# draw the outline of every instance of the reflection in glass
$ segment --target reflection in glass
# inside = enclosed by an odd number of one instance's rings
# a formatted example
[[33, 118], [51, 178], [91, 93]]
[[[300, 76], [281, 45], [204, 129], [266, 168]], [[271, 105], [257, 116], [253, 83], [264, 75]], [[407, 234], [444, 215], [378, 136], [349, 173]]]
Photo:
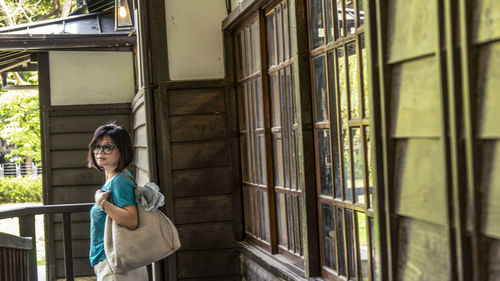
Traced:
[[242, 131], [246, 131], [246, 99], [244, 91], [244, 84], [239, 84], [238, 87], [238, 92], [239, 112], [239, 130]]
[[244, 62], [245, 57], [244, 42], [244, 35], [243, 30], [237, 33], [237, 38], [238, 58], [238, 77], [240, 78], [244, 77], [244, 68], [245, 60]]
[[243, 200], [244, 206], [245, 227], [245, 230], [249, 232], [253, 233], [252, 210], [250, 201], [252, 203], [251, 198], [250, 189], [245, 185], [243, 185], [243, 188], [244, 198], [246, 198], [249, 200]]
[[276, 208], [278, 215], [277, 213], [278, 233], [278, 241], [279, 245], [281, 245], [285, 247], [287, 247], [288, 243], [287, 232], [287, 221], [286, 210], [285, 195], [280, 193], [276, 192]]
[[328, 43], [333, 41], [334, 37], [334, 27], [332, 4], [331, 0], [326, 0], [325, 3], [325, 7], [326, 19], [327, 41]]
[[374, 222], [373, 218], [369, 217], [369, 228], [371, 239], [371, 252], [370, 250], [371, 255], [372, 267], [373, 277], [373, 281], [376, 281], [377, 279], [376, 269], [375, 250]]
[[290, 42], [289, 38], [290, 34], [289, 25], [289, 16], [287, 2], [285, 2], [282, 7], [283, 15], [283, 27], [284, 35], [283, 33], [284, 46], [284, 50], [285, 60], [291, 59], [290, 58]]
[[360, 117], [359, 111], [360, 111], [359, 95], [358, 86], [358, 63], [356, 51], [355, 43], [348, 43], [347, 46], [348, 58], [349, 88], [350, 92], [349, 96], [350, 100], [350, 107], [351, 119], [359, 119]]
[[322, 45], [324, 41], [325, 33], [323, 19], [323, 11], [322, 0], [310, 0], [311, 6], [311, 30], [312, 46], [312, 50]]
[[251, 24], [252, 50], [252, 65], [253, 69], [252, 73], [255, 73], [260, 71], [261, 65], [261, 60], [260, 56], [261, 52], [260, 53], [259, 26], [258, 21], [256, 21]]
[[367, 51], [365, 47], [364, 40], [365, 40], [365, 36], [363, 33], [360, 40], [362, 56], [361, 58], [362, 68], [362, 81], [361, 85], [363, 85], [362, 94], [363, 92], [364, 108], [364, 117], [367, 118], [370, 116], [370, 109], [369, 98], [367, 68]]
[[303, 256], [303, 252], [302, 235], [302, 224], [301, 215], [300, 211], [302, 207], [301, 198], [300, 196], [296, 196], [295, 199], [297, 203], [297, 216], [296, 221], [297, 219], [296, 236], [296, 243], [298, 246], [299, 247], [297, 251], [296, 252], [298, 255]]
[[346, 276], [346, 255], [345, 251], [344, 232], [344, 224], [342, 208], [341, 207], [337, 207], [337, 227], [339, 251], [339, 274], [343, 276]]
[[277, 64], [276, 47], [275, 49], [276, 43], [275, 24], [274, 19], [276, 14], [272, 13], [267, 16], [266, 17], [266, 23], [267, 27], [266, 30], [267, 34], [268, 56], [268, 62], [269, 66], [272, 66]]
[[367, 225], [366, 214], [360, 212], [356, 212], [357, 220], [359, 248], [358, 263], [360, 265], [361, 277], [360, 275], [362, 281], [368, 281], [369, 277], [369, 261], [368, 257], [369, 251], [368, 246]]
[[271, 121], [272, 123], [272, 127], [281, 127], [281, 113], [280, 92], [278, 76], [278, 72], [275, 72], [270, 75], [269, 76], [269, 80], [270, 88], [272, 115]]
[[267, 179], [266, 160], [266, 156], [265, 141], [263, 133], [262, 134], [256, 135], [257, 141], [257, 147], [258, 151], [257, 158], [258, 158], [257, 163], [259, 171], [258, 183], [262, 185], [267, 185]]
[[333, 206], [329, 204], [325, 204], [321, 203], [322, 221], [323, 245], [324, 261], [324, 265], [329, 267], [335, 270], [337, 269], [336, 250], [336, 243], [335, 236], [334, 221]]
[[[334, 182], [335, 198], [341, 198], [342, 196], [341, 178], [339, 154], [339, 140], [337, 132], [337, 128], [338, 126], [337, 122], [331, 122], [331, 132], [335, 132], [332, 135], [332, 142], [333, 162], [334, 178]], [[330, 96], [331, 98], [330, 102], [332, 109], [332, 118], [337, 118], [337, 104], [335, 96], [335, 91], [336, 87], [335, 82], [335, 68], [334, 51], [328, 51], [328, 62], [329, 70], [328, 68]]]
[[293, 250], [296, 254], [301, 255], [302, 251], [302, 245], [300, 233], [301, 229], [299, 207], [299, 201], [297, 196], [293, 196], [292, 199], [293, 205], [293, 209], [294, 231], [293, 235], [294, 239], [294, 243], [295, 247], [294, 246]]
[[343, 13], [343, 7], [342, 0], [338, 0], [336, 1], [337, 17], [337, 28], [338, 36], [341, 37], [345, 36], [343, 28], [344, 24]]
[[276, 21], [277, 41], [277, 46], [278, 60], [278, 64], [282, 63], [283, 61], [283, 36], [281, 8], [279, 6], [275, 9], [276, 17]]
[[289, 238], [288, 241], [288, 249], [293, 249], [293, 245], [294, 241], [293, 238], [290, 238], [290, 234], [291, 236], [293, 232], [292, 217], [292, 213], [291, 206], [292, 202], [291, 197], [290, 195], [286, 194], [286, 198], [287, 214], [287, 219], [288, 223], [287, 227], [290, 240]]
[[284, 174], [283, 167], [284, 169], [283, 156], [282, 133], [273, 133], [273, 151], [274, 173], [274, 184], [275, 186], [284, 187]]
[[347, 35], [352, 34], [354, 34], [356, 30], [355, 27], [355, 20], [354, 1], [356, 0], [346, 0], [345, 3], [346, 22], [346, 29]]
[[256, 109], [255, 107], [256, 113], [256, 120], [257, 120], [256, 124], [256, 128], [263, 128], [264, 126], [264, 110], [263, 112], [264, 107], [263, 102], [263, 98], [261, 82], [261, 78], [259, 77], [254, 80], [254, 91], [256, 102]]
[[326, 75], [325, 70], [326, 72], [325, 56], [318, 56], [313, 59], [314, 75], [314, 89], [316, 104], [316, 122], [328, 121], [328, 103], [326, 81]]
[[341, 151], [343, 163], [343, 173], [345, 193], [345, 200], [352, 200], [352, 181], [351, 174], [350, 151], [350, 140], [349, 135], [350, 135], [348, 123], [349, 119], [349, 111], [347, 103], [346, 77], [345, 73], [346, 69], [345, 65], [346, 62], [343, 48], [339, 48], [337, 51], [337, 57], [339, 80], [340, 103], [341, 117], [341, 134], [342, 138]]
[[250, 46], [252, 45], [250, 30], [249, 26], [244, 29], [245, 31], [245, 43], [246, 41], [245, 48], [245, 77], [251, 74], [252, 72], [252, 62]]
[[328, 129], [317, 130], [318, 148], [319, 152], [318, 159], [319, 164], [320, 190], [321, 194], [324, 195], [332, 196], [332, 189], [331, 166], [330, 139], [330, 135]]
[[361, 130], [358, 126], [358, 128], [351, 128], [352, 140], [352, 154], [353, 158], [354, 178], [355, 193], [354, 200], [359, 203], [364, 204], [365, 202], [364, 186], [363, 165], [363, 158], [361, 136]]
[[358, 0], [358, 7], [357, 5], [358, 13], [358, 20], [359, 26], [363, 25], [364, 23], [364, 19], [365, 15], [364, 10], [364, 0]]
[[240, 138], [241, 156], [242, 176], [243, 183], [244, 182], [249, 182], [249, 168], [247, 140], [247, 134], [245, 133], [240, 133]]
[[354, 254], [355, 250], [354, 236], [353, 229], [354, 225], [353, 220], [353, 214], [351, 210], [347, 209], [345, 210], [346, 228], [346, 232], [347, 244], [349, 265], [349, 280], [356, 280], [356, 269], [355, 258]]
[[368, 204], [369, 208], [373, 208], [373, 173], [371, 163], [371, 138], [370, 127], [366, 126], [365, 128], [364, 126], [365, 132], [365, 136], [366, 152], [367, 160], [368, 178], [368, 182], [369, 200]]
[[269, 221], [269, 217], [268, 198], [267, 192], [263, 191], [259, 191], [261, 194], [261, 205], [260, 203], [262, 218], [261, 220], [262, 224], [262, 236], [263, 240], [269, 241], [270, 236]]

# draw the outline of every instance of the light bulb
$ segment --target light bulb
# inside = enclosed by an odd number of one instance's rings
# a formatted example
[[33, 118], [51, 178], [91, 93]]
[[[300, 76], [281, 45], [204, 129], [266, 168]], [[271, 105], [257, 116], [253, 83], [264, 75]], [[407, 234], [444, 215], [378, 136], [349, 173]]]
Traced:
[[125, 7], [121, 6], [120, 8], [119, 6], [119, 16], [122, 17], [122, 18], [127, 16], [127, 9], [126, 11]]

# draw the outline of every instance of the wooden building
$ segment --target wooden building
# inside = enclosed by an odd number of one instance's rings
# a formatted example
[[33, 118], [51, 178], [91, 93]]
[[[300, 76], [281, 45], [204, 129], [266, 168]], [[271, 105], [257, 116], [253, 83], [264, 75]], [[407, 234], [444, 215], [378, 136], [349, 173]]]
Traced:
[[[35, 48], [39, 64], [44, 158], [44, 195], [46, 204], [92, 202], [92, 194], [103, 180], [102, 175], [85, 168], [85, 151], [92, 131], [101, 123], [114, 119], [129, 128], [136, 148], [135, 175], [139, 182], [156, 181], [166, 196], [165, 213], [178, 225], [182, 246], [180, 250], [154, 267], [155, 280], [247, 280], [317, 280], [400, 281], [421, 280], [500, 281], [500, 126], [496, 121], [500, 113], [500, 73], [495, 65], [500, 62], [500, 3], [494, 0], [276, 0], [177, 0], [151, 1], [131, 0], [137, 45], [78, 47], [63, 51], [40, 47]], [[73, 248], [76, 275], [91, 273], [85, 253], [88, 242], [88, 214], [73, 215]], [[50, 278], [62, 276], [61, 241], [56, 216], [48, 228]]]

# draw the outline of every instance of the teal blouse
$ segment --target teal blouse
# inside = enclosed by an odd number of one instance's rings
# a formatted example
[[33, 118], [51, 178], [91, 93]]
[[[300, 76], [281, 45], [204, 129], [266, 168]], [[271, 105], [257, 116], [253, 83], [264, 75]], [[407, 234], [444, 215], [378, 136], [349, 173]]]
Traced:
[[[98, 207], [96, 202], [91, 209], [90, 214], [90, 218], [91, 222], [90, 227], [90, 246], [89, 257], [91, 266], [94, 266], [98, 263], [106, 258], [104, 247], [104, 231], [107, 214]], [[114, 205], [121, 207], [129, 205], [136, 205], [134, 191], [135, 186], [129, 178], [124, 175], [125, 174], [133, 179], [132, 174], [128, 171], [124, 171], [115, 176], [113, 179], [101, 187], [102, 190], [106, 191], [111, 188], [111, 197]]]

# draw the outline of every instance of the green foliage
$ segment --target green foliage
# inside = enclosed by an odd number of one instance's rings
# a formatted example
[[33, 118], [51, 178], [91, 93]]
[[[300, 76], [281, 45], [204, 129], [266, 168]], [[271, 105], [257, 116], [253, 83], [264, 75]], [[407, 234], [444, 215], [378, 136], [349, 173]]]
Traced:
[[41, 176], [26, 176], [24, 177], [8, 177], [0, 178], [0, 203], [13, 203], [36, 202], [42, 202], [41, 193], [42, 195], [42, 180]]
[[21, 157], [20, 161], [26, 157], [31, 158], [36, 161], [41, 161], [41, 143], [40, 124], [39, 103], [37, 91], [10, 91], [6, 92], [0, 92], [0, 137], [9, 143], [17, 146], [5, 158], [10, 158], [17, 155]]
[[0, 27], [10, 26], [38, 21], [60, 17], [64, 7], [64, 0], [0, 0]]

